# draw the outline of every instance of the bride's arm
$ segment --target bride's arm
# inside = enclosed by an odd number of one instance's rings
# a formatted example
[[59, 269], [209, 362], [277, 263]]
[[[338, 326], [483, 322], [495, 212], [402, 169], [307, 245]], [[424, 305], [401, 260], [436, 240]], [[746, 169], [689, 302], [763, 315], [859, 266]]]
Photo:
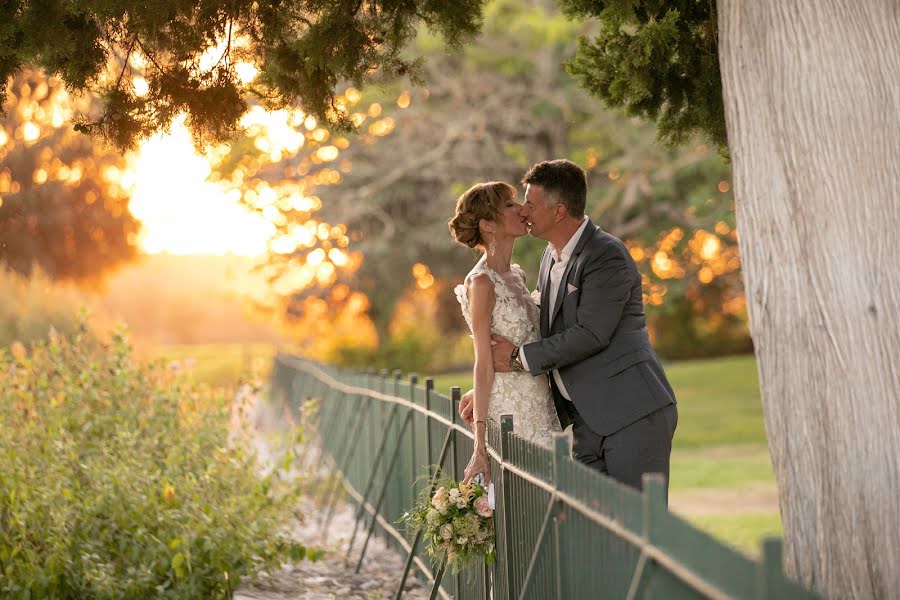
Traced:
[[485, 275], [473, 276], [468, 285], [469, 304], [474, 342], [475, 358], [473, 373], [474, 389], [473, 416], [473, 426], [475, 437], [475, 453], [466, 470], [466, 481], [481, 471], [485, 474], [485, 479], [489, 481], [489, 473], [481, 469], [486, 468], [486, 422], [491, 390], [494, 378], [494, 371], [491, 347], [491, 322], [495, 299], [494, 287], [489, 277]]

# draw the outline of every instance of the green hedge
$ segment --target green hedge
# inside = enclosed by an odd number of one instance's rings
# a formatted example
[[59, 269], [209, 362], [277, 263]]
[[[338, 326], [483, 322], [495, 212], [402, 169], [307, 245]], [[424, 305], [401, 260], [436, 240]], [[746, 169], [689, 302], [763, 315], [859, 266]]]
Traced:
[[117, 332], [107, 344], [91, 343], [84, 327], [70, 337], [53, 336], [27, 350], [17, 342], [0, 354], [0, 597], [31, 598], [227, 598], [241, 579], [309, 555], [310, 551], [290, 540], [287, 529], [293, 521], [297, 488], [276, 473], [263, 477], [254, 455], [230, 431], [231, 401], [224, 393], [185, 388], [162, 367], [137, 364], [123, 335]]

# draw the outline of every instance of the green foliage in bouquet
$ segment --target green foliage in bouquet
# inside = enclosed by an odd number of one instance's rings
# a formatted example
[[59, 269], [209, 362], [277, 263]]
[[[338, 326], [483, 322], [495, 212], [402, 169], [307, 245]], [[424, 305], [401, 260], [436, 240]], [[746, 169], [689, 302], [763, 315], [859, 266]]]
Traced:
[[404, 514], [398, 522], [405, 522], [408, 531], [414, 535], [421, 531], [429, 554], [435, 564], [442, 562], [453, 572], [457, 573], [469, 566], [475, 566], [478, 560], [483, 559], [490, 565], [494, 558], [494, 525], [493, 510], [489, 505], [486, 488], [475, 482], [461, 484], [444, 476], [436, 482], [437, 488], [432, 495], [431, 489], [425, 488], [414, 509]]
[[0, 598], [229, 598], [239, 581], [287, 561], [311, 557], [313, 551], [293, 542], [287, 534], [298, 487], [276, 473], [265, 476], [231, 425], [231, 399], [223, 394], [186, 388], [161, 366], [143, 366], [133, 361], [130, 348], [123, 334], [115, 333], [108, 345], [91, 341], [83, 329], [69, 337], [56, 335], [27, 349], [19, 342], [0, 352]]

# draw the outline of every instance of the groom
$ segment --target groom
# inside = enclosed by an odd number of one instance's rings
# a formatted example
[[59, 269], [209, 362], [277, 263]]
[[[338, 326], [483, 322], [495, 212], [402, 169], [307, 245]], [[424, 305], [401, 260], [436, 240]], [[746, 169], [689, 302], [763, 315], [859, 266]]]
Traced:
[[[561, 427], [573, 426], [573, 457], [625, 484], [640, 489], [643, 473], [663, 473], [668, 483], [671, 443], [678, 420], [675, 396], [649, 341], [643, 308], [641, 275], [624, 243], [594, 225], [584, 213], [587, 192], [585, 171], [568, 160], [553, 160], [535, 164], [521, 179], [527, 190], [520, 214], [529, 221], [531, 234], [549, 243], [542, 257], [535, 296], [540, 295], [540, 341], [517, 347], [501, 336], [494, 336], [493, 356], [495, 372], [526, 370], [534, 375], [548, 374]], [[460, 406], [461, 414], [469, 407]]]

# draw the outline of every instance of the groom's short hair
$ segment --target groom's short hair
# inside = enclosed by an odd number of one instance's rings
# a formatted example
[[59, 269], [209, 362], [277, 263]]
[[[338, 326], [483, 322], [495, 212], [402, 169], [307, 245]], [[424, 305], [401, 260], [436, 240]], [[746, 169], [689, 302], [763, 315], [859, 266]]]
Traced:
[[541, 186], [553, 200], [564, 205], [569, 215], [576, 218], [584, 217], [586, 202], [587, 187], [585, 171], [571, 161], [564, 159], [558, 159], [537, 163], [523, 176], [521, 183]]

